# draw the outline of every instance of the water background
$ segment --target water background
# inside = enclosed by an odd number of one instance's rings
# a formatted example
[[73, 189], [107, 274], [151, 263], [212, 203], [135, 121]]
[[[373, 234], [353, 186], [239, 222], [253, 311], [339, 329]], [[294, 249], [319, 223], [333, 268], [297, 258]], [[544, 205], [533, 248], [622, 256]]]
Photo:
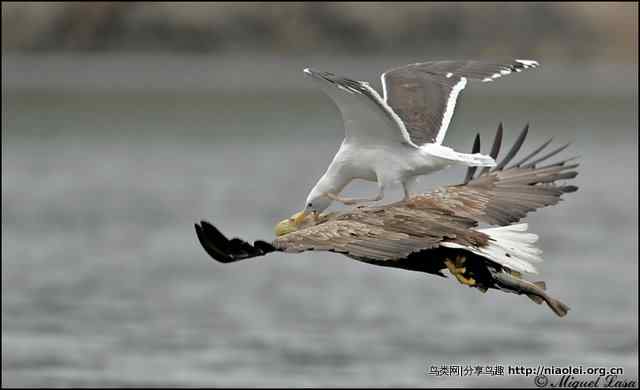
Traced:
[[[638, 378], [638, 70], [636, 66], [553, 64], [494, 83], [471, 85], [464, 93], [445, 143], [461, 150], [469, 150], [476, 130], [483, 134], [485, 152], [498, 122], [505, 122], [505, 139], [512, 141], [526, 122], [532, 123], [528, 151], [551, 135], [558, 143], [575, 142], [564, 156], [580, 155], [579, 190], [558, 205], [533, 213], [527, 220], [545, 252], [540, 278], [548, 282], [550, 293], [572, 306], [564, 320], [526, 298], [492, 291], [485, 294], [430, 275], [371, 266], [334, 254], [273, 255], [229, 265], [212, 262], [197, 242], [192, 223], [206, 218], [226, 233], [250, 239], [271, 239], [273, 224], [301, 208], [307, 193], [326, 167], [343, 137], [342, 122], [332, 102], [305, 80], [300, 70], [308, 65], [371, 81], [377, 87], [376, 70], [417, 60], [413, 58], [304, 58], [287, 60], [238, 54], [226, 57], [106, 56], [2, 57], [2, 386], [190, 385], [195, 386], [509, 386], [533, 386], [532, 376], [434, 378], [426, 374], [431, 365], [572, 365], [624, 367], [626, 379]], [[458, 183], [465, 173], [460, 168], [423, 178], [421, 188]], [[347, 194], [370, 194], [376, 186], [359, 182], [348, 188]], [[402, 195], [399, 188], [386, 194], [392, 200]]]

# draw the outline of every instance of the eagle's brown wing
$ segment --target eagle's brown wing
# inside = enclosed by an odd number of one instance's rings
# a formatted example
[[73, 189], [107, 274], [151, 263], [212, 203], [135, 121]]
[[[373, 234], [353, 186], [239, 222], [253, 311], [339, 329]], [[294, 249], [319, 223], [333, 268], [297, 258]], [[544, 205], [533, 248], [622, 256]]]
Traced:
[[[323, 251], [337, 252], [359, 259], [379, 262], [402, 259], [413, 253], [438, 247], [445, 241], [467, 247], [485, 245], [489, 237], [485, 234], [473, 229], [479, 222], [498, 225], [508, 225], [522, 218], [529, 212], [558, 202], [562, 194], [577, 190], [576, 186], [556, 184], [558, 180], [574, 178], [578, 173], [573, 170], [579, 164], [567, 164], [567, 160], [541, 167], [536, 166], [565, 148], [561, 147], [541, 157], [536, 157], [549, 142], [508, 168], [504, 168], [516, 155], [523, 143], [528, 131], [527, 125], [511, 149], [493, 171], [483, 170], [476, 178], [471, 170], [463, 184], [449, 187], [412, 198], [408, 201], [382, 206], [357, 209], [334, 216], [321, 223], [280, 237], [270, 244], [258, 240], [252, 245], [238, 238], [229, 240], [213, 226], [203, 221], [196, 229], [201, 243], [208, 253], [218, 261], [230, 262], [263, 255], [275, 250], [284, 252]], [[495, 142], [490, 155], [497, 158], [500, 142]], [[495, 141], [500, 141], [502, 131], [500, 127]], [[479, 150], [479, 142], [475, 142], [474, 153]]]
[[405, 258], [412, 253], [437, 247], [444, 241], [454, 242], [463, 245], [484, 245], [488, 238], [484, 233], [469, 229], [477, 224], [473, 219], [457, 216], [449, 211], [437, 208], [414, 209], [401, 206], [386, 207], [361, 209], [346, 213], [324, 223], [285, 235], [275, 240], [273, 244], [276, 249], [286, 252], [321, 251], [330, 251], [344, 254], [355, 258], [376, 261], [396, 260]]
[[[575, 159], [568, 159], [549, 164], [545, 161], [566, 148], [568, 144], [555, 149], [539, 157], [550, 141], [544, 143], [526, 156], [507, 168], [508, 164], [513, 160], [525, 140], [529, 128], [527, 124], [509, 151], [493, 170], [484, 169], [474, 178], [475, 168], [469, 168], [464, 184], [451, 186], [411, 199], [406, 206], [418, 209], [438, 207], [449, 210], [457, 215], [462, 216], [484, 223], [495, 225], [507, 225], [518, 221], [528, 213], [559, 202], [563, 194], [576, 191], [578, 186], [561, 184], [560, 181], [574, 178], [579, 174], [575, 170], [579, 164], [571, 162]], [[500, 126], [496, 135], [491, 154], [496, 160], [500, 146], [502, 127]], [[478, 153], [480, 144], [477, 136], [473, 151]]]

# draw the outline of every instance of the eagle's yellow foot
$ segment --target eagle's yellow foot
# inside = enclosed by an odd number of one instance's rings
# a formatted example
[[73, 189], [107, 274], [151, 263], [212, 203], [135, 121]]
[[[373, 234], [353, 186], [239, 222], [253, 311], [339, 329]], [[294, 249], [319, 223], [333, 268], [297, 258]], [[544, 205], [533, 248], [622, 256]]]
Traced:
[[475, 286], [476, 282], [474, 278], [470, 277], [465, 277], [463, 272], [466, 272], [466, 268], [463, 265], [466, 259], [462, 256], [457, 256], [456, 260], [455, 262], [448, 259], [445, 260], [445, 264], [452, 275], [462, 284], [470, 286]]

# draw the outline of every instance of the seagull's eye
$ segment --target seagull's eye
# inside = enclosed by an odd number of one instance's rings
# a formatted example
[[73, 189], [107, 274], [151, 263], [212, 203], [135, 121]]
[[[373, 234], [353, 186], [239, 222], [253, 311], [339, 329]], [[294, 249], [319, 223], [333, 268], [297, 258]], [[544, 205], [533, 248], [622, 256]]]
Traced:
[[307, 207], [312, 207], [313, 206], [312, 203], [308, 203]]

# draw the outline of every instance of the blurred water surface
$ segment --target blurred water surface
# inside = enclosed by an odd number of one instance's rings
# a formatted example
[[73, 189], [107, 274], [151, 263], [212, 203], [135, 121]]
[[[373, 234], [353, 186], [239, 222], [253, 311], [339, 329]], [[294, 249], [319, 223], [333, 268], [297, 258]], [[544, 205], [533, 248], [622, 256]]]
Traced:
[[[622, 366], [627, 378], [638, 379], [638, 67], [606, 67], [587, 70], [556, 64], [491, 85], [473, 85], [466, 91], [445, 143], [468, 151], [476, 129], [485, 137], [485, 149], [498, 121], [504, 121], [508, 142], [528, 120], [532, 127], [529, 150], [552, 134], [557, 142], [575, 141], [566, 155], [580, 154], [579, 190], [557, 206], [534, 213], [527, 219], [546, 253], [540, 277], [548, 282], [550, 292], [573, 308], [564, 320], [523, 297], [461, 288], [456, 282], [407, 271], [370, 266], [333, 254], [272, 255], [228, 266], [211, 261], [197, 242], [192, 223], [207, 218], [227, 233], [251, 239], [271, 239], [274, 223], [296, 211], [336, 150], [343, 132], [338, 112], [321, 92], [304, 82], [298, 61], [277, 65], [241, 59], [226, 62], [222, 72], [212, 60], [207, 66], [184, 64], [190, 72], [180, 72], [182, 60], [168, 60], [167, 70], [154, 59], [126, 58], [84, 67], [72, 59], [3, 59], [2, 120], [2, 384], [18, 386], [187, 385], [250, 386], [369, 386], [534, 385], [532, 376], [434, 378], [425, 374], [431, 365], [555, 365]], [[455, 168], [422, 180], [422, 188], [461, 181], [464, 171]], [[358, 77], [357, 60], [348, 60], [329, 69]], [[369, 193], [374, 185], [359, 182], [348, 189], [350, 194]], [[373, 64], [401, 65], [405, 59], [383, 59]], [[374, 78], [370, 63], [361, 78]], [[397, 188], [389, 196], [401, 196]]]

